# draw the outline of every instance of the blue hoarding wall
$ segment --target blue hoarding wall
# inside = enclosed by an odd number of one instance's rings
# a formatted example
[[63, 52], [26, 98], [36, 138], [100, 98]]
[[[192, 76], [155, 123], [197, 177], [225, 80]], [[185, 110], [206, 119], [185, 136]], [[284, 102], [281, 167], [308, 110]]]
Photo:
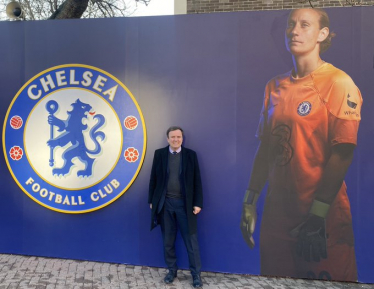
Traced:
[[[149, 178], [154, 149], [167, 145], [165, 131], [170, 125], [181, 125], [185, 130], [185, 146], [194, 149], [198, 155], [204, 188], [204, 208], [199, 218], [199, 233], [203, 271], [260, 274], [259, 247], [259, 223], [254, 236], [257, 245], [251, 251], [244, 241], [239, 228], [244, 191], [247, 187], [253, 159], [258, 143], [255, 136], [262, 104], [264, 87], [269, 79], [292, 68], [291, 58], [284, 45], [284, 29], [289, 11], [250, 12], [134, 18], [25, 22], [1, 22], [0, 63], [0, 117], [4, 121], [8, 109], [17, 93], [25, 83], [44, 70], [60, 65], [77, 64], [96, 67], [115, 77], [129, 89], [139, 105], [143, 115], [147, 134], [147, 147], [143, 165], [131, 187], [119, 198], [107, 206], [89, 213], [71, 214], [57, 212], [40, 205], [22, 191], [10, 173], [3, 153], [0, 157], [1, 216], [0, 227], [3, 236], [0, 240], [0, 252], [7, 253], [91, 260], [164, 267], [161, 234], [158, 229], [150, 232], [150, 212], [147, 202]], [[373, 174], [374, 119], [370, 111], [374, 104], [371, 96], [374, 92], [373, 52], [374, 46], [372, 7], [354, 8], [327, 9], [331, 19], [331, 28], [337, 35], [331, 48], [323, 55], [323, 59], [348, 73], [360, 89], [364, 100], [362, 117], [354, 159], [345, 178], [352, 211], [359, 282], [373, 283], [374, 252], [371, 245], [374, 240], [372, 225], [374, 219], [372, 190]], [[180, 267], [188, 268], [187, 257], [180, 237], [177, 245]], [[260, 223], [264, 196], [262, 194], [258, 207]]]

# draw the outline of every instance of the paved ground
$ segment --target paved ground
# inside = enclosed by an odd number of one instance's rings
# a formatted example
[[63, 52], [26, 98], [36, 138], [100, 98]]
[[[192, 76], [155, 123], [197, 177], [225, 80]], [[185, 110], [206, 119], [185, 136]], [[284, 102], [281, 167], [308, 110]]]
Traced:
[[[103, 289], [123, 289], [127, 288], [148, 289], [160, 288], [169, 289], [192, 288], [192, 280], [189, 271], [178, 271], [178, 276], [172, 285], [166, 285], [162, 281], [166, 273], [166, 269], [138, 266], [60, 259], [24, 256], [0, 254], [0, 289], [32, 289], [76, 289], [80, 288]], [[202, 272], [202, 279], [204, 284], [203, 288], [222, 289], [300, 289], [328, 289], [353, 288], [374, 289], [374, 284], [364, 284], [331, 282], [282, 278], [273, 278], [254, 276]]]

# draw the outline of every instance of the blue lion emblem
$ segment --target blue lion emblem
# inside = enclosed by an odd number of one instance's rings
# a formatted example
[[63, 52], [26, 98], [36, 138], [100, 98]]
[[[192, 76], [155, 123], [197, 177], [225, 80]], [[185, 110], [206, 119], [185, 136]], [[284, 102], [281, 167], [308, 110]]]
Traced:
[[[106, 138], [104, 132], [97, 130], [104, 125], [105, 121], [104, 116], [91, 111], [92, 107], [88, 104], [84, 103], [78, 99], [73, 103], [71, 105], [73, 110], [67, 111], [68, 117], [66, 120], [62, 120], [54, 116], [54, 114], [58, 108], [58, 103], [53, 100], [47, 102], [46, 108], [49, 113], [48, 122], [51, 126], [50, 131], [50, 140], [47, 141], [47, 144], [50, 148], [50, 156], [49, 165], [54, 166], [53, 152], [55, 147], [62, 147], [70, 143], [70, 146], [63, 152], [62, 157], [64, 163], [61, 168], [54, 168], [52, 171], [53, 175], [67, 175], [73, 165], [72, 159], [76, 157], [85, 165], [85, 169], [77, 172], [77, 176], [88, 177], [92, 175], [92, 167], [95, 160], [88, 155], [98, 155], [102, 150], [99, 139], [102, 141]], [[87, 149], [84, 138], [83, 131], [87, 129], [87, 125], [82, 123], [83, 119], [87, 118], [90, 115], [95, 115], [93, 118], [98, 121], [90, 130], [89, 135], [96, 147], [92, 150]], [[56, 138], [53, 138], [53, 126], [57, 127], [59, 132], [64, 132]]]

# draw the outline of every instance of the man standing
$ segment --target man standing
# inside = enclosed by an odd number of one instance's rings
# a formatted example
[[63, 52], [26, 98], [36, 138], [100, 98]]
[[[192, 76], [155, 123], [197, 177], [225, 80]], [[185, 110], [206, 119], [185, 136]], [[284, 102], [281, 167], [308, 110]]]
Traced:
[[175, 252], [175, 242], [178, 226], [187, 250], [189, 261], [189, 266], [193, 279], [193, 286], [196, 288], [203, 286], [200, 275], [201, 265], [199, 247], [197, 237], [197, 215], [202, 210], [203, 200], [202, 187], [198, 162], [196, 154], [193, 150], [182, 147], [183, 137], [183, 130], [179, 127], [173, 126], [168, 129], [166, 133], [169, 146], [156, 150], [154, 156], [150, 180], [148, 202], [152, 211], [151, 230], [159, 224], [161, 225], [163, 240], [165, 262], [169, 270], [164, 280], [167, 284], [172, 283], [177, 275], [177, 260]]

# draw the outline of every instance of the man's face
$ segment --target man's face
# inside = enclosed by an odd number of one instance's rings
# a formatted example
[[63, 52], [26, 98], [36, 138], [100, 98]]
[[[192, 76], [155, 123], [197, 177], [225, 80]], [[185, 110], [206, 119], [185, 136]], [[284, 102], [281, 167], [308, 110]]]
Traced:
[[320, 16], [317, 12], [312, 9], [300, 9], [292, 11], [288, 19], [287, 27], [285, 32], [287, 49], [295, 56], [300, 56], [307, 55], [312, 52], [319, 54], [319, 43], [326, 39], [328, 35], [328, 28], [326, 27], [320, 30]]
[[168, 136], [167, 140], [172, 150], [174, 151], [178, 150], [181, 146], [183, 141], [183, 136], [181, 131], [179, 130], [173, 130], [175, 131], [170, 131]]

